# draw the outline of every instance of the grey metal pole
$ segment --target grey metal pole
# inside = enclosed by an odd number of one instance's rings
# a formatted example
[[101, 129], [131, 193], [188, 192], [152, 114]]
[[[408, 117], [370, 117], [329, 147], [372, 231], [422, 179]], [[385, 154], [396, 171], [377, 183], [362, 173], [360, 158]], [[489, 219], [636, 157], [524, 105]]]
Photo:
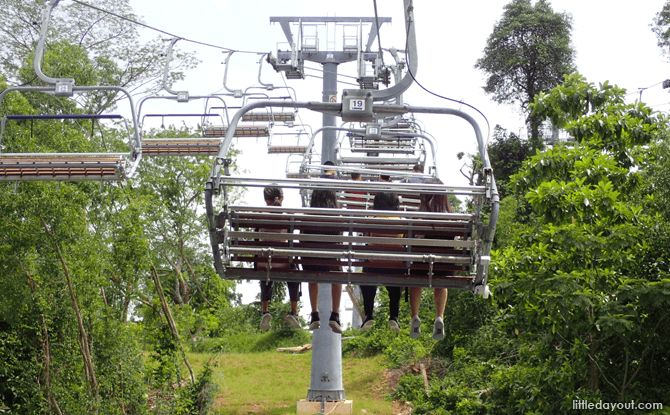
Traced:
[[[323, 102], [328, 102], [333, 95], [337, 99], [338, 92], [337, 89], [337, 71], [338, 67], [337, 63], [323, 63]], [[334, 161], [336, 156], [336, 151], [335, 153], [337, 130], [325, 129], [322, 134], [321, 163], [328, 161]], [[336, 116], [323, 113], [323, 127], [336, 127]]]
[[338, 401], [346, 399], [342, 378], [342, 364], [341, 335], [333, 332], [328, 324], [332, 305], [331, 290], [331, 284], [319, 284], [318, 304], [321, 323], [321, 328], [313, 331], [312, 348], [311, 377], [307, 400], [314, 401]]
[[[312, 341], [313, 345], [312, 350], [311, 375], [310, 388], [308, 392], [307, 399], [311, 401], [338, 401], [346, 399], [342, 378], [342, 364], [341, 335], [333, 332], [328, 324], [332, 307], [331, 284], [319, 284], [318, 306], [321, 324], [321, 328], [313, 332]], [[323, 102], [329, 102], [331, 96], [337, 97], [337, 63], [326, 63], [322, 65], [324, 69], [323, 86]], [[322, 140], [321, 163], [335, 160], [336, 130], [327, 129], [323, 131]], [[336, 126], [336, 116], [323, 114], [323, 127]]]

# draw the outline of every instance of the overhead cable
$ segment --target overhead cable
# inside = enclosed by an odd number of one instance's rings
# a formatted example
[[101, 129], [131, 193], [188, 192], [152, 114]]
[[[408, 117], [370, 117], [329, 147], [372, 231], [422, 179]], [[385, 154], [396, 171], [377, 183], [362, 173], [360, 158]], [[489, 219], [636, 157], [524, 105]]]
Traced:
[[[472, 105], [465, 102], [444, 96], [438, 94], [429, 90], [419, 83], [411, 71], [409, 63], [408, 64], [408, 72], [415, 83], [421, 88], [428, 93], [439, 98], [460, 104], [471, 108], [478, 112], [482, 116], [486, 122], [488, 131], [487, 136], [487, 145], [491, 130], [489, 121], [482, 111]], [[413, 21], [410, 21], [408, 25], [406, 36], [405, 59], [409, 61], [408, 53], [407, 51], [408, 47], [409, 31], [410, 25], [414, 23]]]
[[377, 1], [373, 0], [375, 18], [377, 37], [379, 52], [380, 54], [382, 67], [386, 65], [384, 65], [383, 53], [381, 45], [380, 34], [380, 26], [378, 16]]
[[129, 22], [158, 32], [172, 37], [174, 38], [178, 38], [184, 41], [224, 50], [239, 53], [257, 54], [259, 55], [267, 52], [242, 51], [220, 46], [198, 41], [182, 37], [165, 31], [151, 26], [146, 24], [112, 12], [84, 2], [77, 0], [71, 0], [74, 2], [79, 4], [99, 11], [116, 17]]

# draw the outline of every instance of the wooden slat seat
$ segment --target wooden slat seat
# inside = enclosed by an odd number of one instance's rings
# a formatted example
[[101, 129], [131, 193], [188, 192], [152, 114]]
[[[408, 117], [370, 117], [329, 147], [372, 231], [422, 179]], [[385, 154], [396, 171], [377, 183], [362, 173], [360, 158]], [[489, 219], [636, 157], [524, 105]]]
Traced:
[[293, 112], [251, 112], [243, 114], [242, 121], [247, 122], [295, 122], [295, 113]]
[[[355, 283], [406, 286], [425, 286], [472, 289], [473, 279], [470, 275], [476, 244], [471, 240], [473, 217], [467, 214], [437, 214], [418, 212], [361, 211], [341, 209], [325, 209], [253, 208], [233, 205], [217, 222], [221, 224], [227, 220], [228, 229], [219, 228], [217, 232], [219, 244], [225, 247], [226, 277], [238, 278], [335, 283]], [[379, 275], [352, 272], [349, 266], [385, 269], [405, 268], [405, 275]], [[295, 264], [297, 269], [252, 269], [249, 264], [269, 262], [273, 264]], [[300, 269], [302, 265], [325, 265], [337, 267], [338, 271], [318, 272]], [[444, 276], [447, 271], [457, 272], [461, 276]], [[417, 271], [426, 275], [409, 275]]]
[[302, 154], [307, 150], [307, 146], [268, 146], [268, 154]]
[[[265, 137], [269, 136], [269, 128], [266, 126], [238, 126], [235, 131], [234, 137]], [[212, 126], [204, 129], [204, 136], [210, 138], [219, 137], [224, 137], [227, 131], [228, 127], [224, 126]]]
[[215, 155], [219, 152], [220, 139], [146, 139], [142, 141], [142, 152], [144, 156], [210, 156]]
[[[359, 192], [343, 191], [338, 193], [338, 201], [341, 208], [354, 209], [372, 210], [375, 193], [373, 192]], [[399, 195], [400, 199], [400, 205], [399, 210], [404, 211], [417, 211], [420, 204], [420, 200], [418, 195]]]
[[403, 150], [407, 151], [416, 149], [416, 144], [417, 142], [415, 137], [399, 137], [376, 139], [372, 139], [361, 137], [351, 137], [350, 142], [351, 151], [364, 149], [395, 150]]
[[364, 164], [387, 165], [408, 164], [412, 166], [420, 162], [420, 157], [342, 157], [338, 160], [343, 164]]
[[52, 181], [85, 180], [119, 180], [125, 178], [124, 174], [126, 161], [120, 157], [67, 156], [69, 157], [57, 156], [4, 157], [0, 156], [0, 181]]
[[355, 153], [376, 153], [399, 154], [414, 154], [417, 150], [413, 147], [396, 147], [370, 146], [368, 147], [357, 147], [349, 149], [350, 152]]

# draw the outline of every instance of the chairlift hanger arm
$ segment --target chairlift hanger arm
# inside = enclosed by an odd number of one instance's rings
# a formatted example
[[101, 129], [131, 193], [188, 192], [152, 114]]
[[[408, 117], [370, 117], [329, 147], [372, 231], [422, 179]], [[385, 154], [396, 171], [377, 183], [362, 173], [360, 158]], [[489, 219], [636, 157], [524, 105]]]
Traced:
[[267, 57], [270, 53], [266, 53], [260, 56], [259, 65], [258, 80], [259, 84], [263, 86], [264, 88], [268, 90], [273, 90], [275, 85], [271, 84], [266, 84], [262, 82], [261, 77], [262, 72], [263, 62]]
[[413, 83], [413, 79], [412, 75], [416, 76], [418, 68], [418, 57], [416, 40], [413, 0], [404, 0], [405, 22], [407, 37], [407, 50], [409, 58], [408, 67], [408, 71], [400, 82], [390, 88], [383, 90], [378, 90], [372, 91], [373, 101], [385, 101], [399, 96], [405, 92]]
[[232, 56], [235, 52], [236, 51], [230, 50], [232, 51], [224, 52], [228, 54], [227, 55], [224, 64], [225, 66], [223, 82], [223, 86], [228, 92], [232, 93], [235, 98], [242, 98], [244, 94], [243, 94], [242, 90], [233, 90], [227, 87], [227, 78], [229, 67], [229, 62]]
[[70, 83], [74, 86], [74, 79], [71, 78], [61, 79], [52, 78], [45, 75], [41, 70], [41, 66], [49, 24], [51, 19], [51, 13], [60, 0], [49, 0], [46, 8], [43, 13], [42, 18], [39, 38], [37, 43], [33, 66], [36, 74], [40, 80], [46, 83], [54, 85], [62, 81]]
[[168, 80], [170, 65], [172, 58], [172, 52], [174, 45], [182, 38], [174, 38], [170, 39], [168, 49], [166, 53], [166, 60], [164, 68], [163, 81], [163, 89], [167, 92], [175, 96], [180, 93], [172, 90], [168, 85]]

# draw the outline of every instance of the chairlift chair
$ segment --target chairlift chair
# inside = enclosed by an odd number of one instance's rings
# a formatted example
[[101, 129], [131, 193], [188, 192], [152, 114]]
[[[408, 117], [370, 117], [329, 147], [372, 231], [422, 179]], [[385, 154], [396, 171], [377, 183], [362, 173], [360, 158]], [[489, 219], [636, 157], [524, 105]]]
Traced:
[[128, 134], [128, 152], [114, 152], [102, 151], [94, 153], [71, 152], [67, 153], [50, 152], [24, 153], [12, 153], [2, 152], [2, 141], [7, 120], [46, 120], [86, 119], [92, 121], [106, 119], [124, 119], [119, 115], [87, 114], [44, 114], [34, 115], [12, 114], [3, 117], [0, 129], [0, 181], [59, 181], [82, 180], [122, 180], [133, 176], [141, 159], [142, 149], [137, 119], [131, 94], [125, 89], [117, 86], [76, 86], [73, 78], [50, 78], [41, 71], [41, 64], [51, 13], [58, 1], [50, 0], [43, 14], [33, 65], [36, 74], [40, 80], [50, 85], [43, 87], [10, 87], [0, 93], [0, 103], [9, 92], [38, 92], [52, 94], [58, 97], [71, 97], [75, 94], [81, 94], [98, 91], [111, 91], [120, 92], [126, 95], [131, 108], [132, 128], [126, 127]]
[[[473, 126], [486, 176], [485, 185], [460, 187], [421, 183], [362, 182], [321, 178], [268, 178], [236, 177], [229, 175], [225, 155], [238, 123], [244, 113], [260, 108], [304, 108], [317, 111], [339, 112], [343, 104], [314, 102], [265, 102], [252, 103], [239, 110], [232, 120], [206, 186], [206, 205], [212, 247], [217, 273], [225, 278], [407, 286], [469, 289], [481, 293], [485, 292], [491, 242], [498, 214], [499, 200], [484, 141], [477, 123], [467, 114], [454, 109], [384, 105], [373, 105], [373, 111], [383, 117], [408, 113], [427, 113], [453, 115], [463, 118]], [[329, 189], [339, 192], [368, 192], [391, 191], [404, 195], [431, 193], [466, 195], [475, 199], [476, 212], [460, 214], [370, 210], [231, 206], [224, 201], [223, 210], [216, 212], [214, 208], [214, 194], [228, 193], [225, 189], [230, 186], [262, 187], [270, 185], [304, 190]], [[354, 267], [366, 266], [372, 260], [377, 265], [379, 261], [391, 261], [387, 267], [405, 268], [405, 275], [384, 275], [352, 272]], [[302, 270], [300, 264], [315, 264], [338, 266], [339, 271], [319, 272]], [[397, 238], [379, 238], [364, 235], [372, 229], [402, 236]], [[284, 229], [286, 233], [256, 232], [255, 228]], [[484, 204], [492, 205], [487, 222], [481, 214]], [[327, 168], [342, 171], [357, 169], [341, 165]], [[255, 269], [250, 267], [255, 262], [267, 263], [268, 267]], [[273, 268], [272, 264], [298, 264], [290, 269], [284, 267]], [[444, 271], [456, 271], [458, 276], [446, 276]], [[438, 235], [444, 239], [424, 238], [429, 235]], [[424, 276], [412, 275], [419, 270]], [[335, 235], [318, 234], [325, 231]], [[317, 169], [325, 166], [313, 165]]]

